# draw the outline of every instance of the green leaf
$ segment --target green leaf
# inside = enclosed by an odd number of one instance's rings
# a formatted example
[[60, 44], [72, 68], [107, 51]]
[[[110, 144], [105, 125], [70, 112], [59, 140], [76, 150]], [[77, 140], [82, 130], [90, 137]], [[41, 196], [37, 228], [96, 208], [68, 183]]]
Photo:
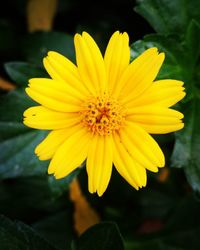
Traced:
[[58, 249], [52, 246], [45, 240], [36, 233], [33, 229], [26, 225], [21, 222], [13, 222], [7, 218], [3, 216], [0, 216], [0, 238], [1, 250], [28, 250], [26, 249], [35, 250], [54, 250]]
[[17, 177], [18, 176], [30, 176], [38, 174], [45, 173], [47, 169], [47, 161], [43, 162], [39, 161], [34, 153], [34, 149], [39, 142], [44, 138], [46, 132], [29, 129], [23, 125], [22, 121], [23, 117], [23, 113], [25, 109], [33, 105], [33, 102], [25, 95], [24, 91], [20, 90], [16, 90], [10, 92], [2, 97], [0, 101], [0, 115], [1, 113], [0, 122], [0, 152], [1, 150], [0, 159], [0, 179]]
[[197, 250], [199, 245], [199, 241], [198, 237], [194, 237], [194, 235], [199, 235], [200, 231], [200, 227], [198, 228], [193, 230], [191, 229], [187, 231], [183, 231], [177, 232], [173, 234], [165, 236], [147, 240], [141, 240], [141, 242], [128, 242], [126, 245], [126, 250], [177, 250]]
[[187, 96], [183, 100], [183, 102], [187, 102], [192, 99], [195, 94], [193, 90], [194, 82], [194, 72], [195, 66], [193, 62], [189, 64], [187, 63], [191, 61], [191, 51], [187, 48], [188, 53], [185, 53], [186, 49], [185, 44], [179, 37], [173, 35], [168, 37], [161, 35], [155, 34], [151, 34], [153, 35], [148, 35], [144, 37], [144, 39], [136, 42], [131, 45], [131, 54], [133, 59], [136, 57], [148, 48], [153, 47], [157, 47], [160, 52], [165, 52], [165, 60], [157, 77], [157, 79], [173, 79], [180, 80], [184, 81], [184, 86], [186, 89]]
[[0, 120], [0, 143], [13, 137], [15, 137], [19, 134], [23, 134], [31, 130], [23, 125], [22, 121], [23, 117], [23, 113], [25, 109], [35, 104], [25, 95], [25, 94], [24, 90], [13, 90], [15, 91], [11, 91], [7, 94], [2, 95], [0, 101], [0, 115], [1, 113]]
[[[183, 69], [187, 68], [187, 74], [190, 73], [190, 68], [188, 68], [188, 59], [181, 41], [177, 36], [170, 36], [166, 37], [161, 35], [155, 34], [151, 34], [153, 35], [148, 35], [144, 37], [144, 41], [148, 46], [149, 47], [157, 47], [159, 50], [159, 52], [165, 52], [166, 57], [165, 58], [164, 65], [162, 66], [161, 71], [159, 74], [159, 78], [166, 78], [166, 77], [170, 78], [172, 77], [181, 80], [185, 77], [183, 70]], [[167, 69], [162, 69], [162, 68], [166, 68]]]
[[[23, 112], [29, 107], [35, 105], [35, 102], [34, 102], [26, 95], [24, 90], [22, 89], [17, 89], [19, 90], [14, 90], [9, 92], [9, 93], [2, 95], [1, 94], [0, 105], [0, 115], [1, 113], [0, 120], [2, 122], [13, 122], [22, 124], [23, 118]], [[26, 127], [24, 126], [23, 126], [24, 128]]]
[[51, 189], [52, 194], [53, 192], [54, 198], [55, 196], [57, 197], [61, 196], [61, 194], [68, 189], [69, 185], [74, 178], [80, 173], [81, 167], [85, 166], [84, 165], [83, 163], [81, 166], [72, 172], [64, 178], [60, 179], [55, 179], [55, 177], [53, 176], [49, 176], [48, 181], [48, 183]]
[[75, 243], [73, 250], [89, 250], [87, 249], [94, 250], [114, 250], [112, 249], [119, 250], [123, 250], [124, 248], [123, 241], [121, 235], [117, 226], [115, 223], [107, 222], [103, 223], [101, 223], [94, 226], [90, 228], [84, 233], [83, 233]]
[[154, 35], [149, 35], [145, 36], [143, 40], [140, 40], [136, 42], [131, 45], [131, 55], [134, 55], [134, 58], [143, 52], [147, 49], [153, 47], [157, 47], [159, 50], [159, 52], [165, 52], [166, 56], [163, 66], [162, 66], [158, 76], [159, 79], [170, 78], [174, 78], [182, 80], [184, 76], [183, 77], [182, 67], [184, 67], [183, 62], [186, 63], [186, 59], [183, 58], [184, 52], [183, 48], [179, 45], [175, 45], [177, 44], [177, 37], [172, 36], [166, 37], [165, 37], [161, 35], [153, 34]]
[[194, 100], [187, 104], [187, 107], [184, 107], [185, 113], [185, 128], [176, 134], [176, 141], [172, 157], [172, 166], [180, 168], [184, 168], [187, 178], [189, 182], [193, 189], [200, 192], [200, 153], [199, 155], [200, 150], [200, 146], [199, 142], [200, 138], [199, 126], [200, 122], [200, 98], [196, 97]]
[[[71, 205], [69, 201], [67, 193], [72, 176], [70, 174], [68, 177], [61, 180], [56, 180], [54, 177], [45, 175], [38, 176], [20, 177], [13, 179], [7, 179], [1, 180], [0, 191], [0, 213], [4, 214], [9, 217], [13, 218], [17, 218], [24, 221], [29, 221], [30, 223], [34, 223], [42, 219], [41, 215], [49, 216], [49, 212], [55, 215], [55, 213], [63, 209], [67, 211]], [[14, 203], [14, 207], [10, 205]]]
[[135, 43], [131, 46], [133, 58], [134, 57], [146, 49], [154, 46], [158, 47], [159, 51], [164, 51], [166, 55], [165, 61], [158, 75], [158, 79], [170, 78], [184, 81], [184, 86], [186, 89], [186, 96], [181, 103], [187, 103], [187, 106], [178, 105], [185, 113], [185, 129], [178, 133], [177, 132], [175, 148], [173, 155], [173, 166], [183, 166], [188, 180], [194, 189], [199, 191], [200, 175], [198, 153], [198, 148], [196, 148], [198, 144], [196, 141], [199, 121], [198, 116], [200, 115], [198, 110], [199, 104], [199, 97], [196, 97], [198, 92], [196, 88], [199, 82], [198, 77], [197, 63], [199, 58], [200, 50], [200, 37], [199, 39], [200, 29], [199, 24], [193, 19], [188, 27], [186, 34], [181, 38], [178, 36], [173, 35], [167, 36], [157, 34], [145, 36], [143, 40]]
[[185, 42], [187, 47], [187, 51], [190, 51], [191, 58], [190, 60], [190, 64], [193, 64], [195, 66], [196, 62], [197, 63], [200, 53], [200, 27], [199, 23], [194, 20], [192, 20], [189, 25], [186, 33]]
[[[22, 176], [31, 176], [43, 174], [46, 174], [49, 161], [40, 161], [36, 156], [34, 152], [35, 147], [41, 142], [47, 133], [48, 132], [38, 130], [30, 129], [24, 126], [22, 122], [23, 116], [23, 112], [29, 107], [34, 105], [34, 104], [22, 89], [12, 91], [5, 95], [3, 95], [0, 101], [0, 115], [1, 113], [0, 122], [0, 179], [11, 178]], [[63, 182], [65, 186], [65, 180], [68, 180], [68, 184], [80, 170], [78, 170], [70, 174]], [[54, 192], [61, 193], [62, 185], [62, 180], [58, 186], [51, 186], [54, 188]], [[54, 180], [50, 179], [50, 182], [54, 183]], [[13, 107], [15, 108], [13, 113]]]
[[200, 205], [198, 201], [194, 199], [193, 195], [190, 194], [180, 200], [179, 203], [171, 213], [167, 220], [167, 224], [163, 230], [159, 232], [148, 235], [143, 235], [137, 238], [125, 241], [126, 250], [167, 250], [197, 250], [200, 243], [199, 237], [195, 237], [200, 234], [200, 225], [199, 227], [200, 218], [199, 213]]
[[0, 143], [0, 152], [1, 150], [0, 159], [0, 179], [13, 178], [19, 176], [31, 176], [46, 173], [47, 169], [48, 162], [46, 161], [40, 162], [34, 153], [34, 149], [44, 137], [44, 132], [38, 131], [29, 132], [23, 134], [19, 134], [15, 137], [10, 138]]
[[[31, 130], [26, 127], [22, 124], [23, 112], [27, 107], [30, 102], [27, 100], [22, 91], [13, 91], [8, 94], [2, 97], [0, 101], [0, 111], [1, 115], [0, 120], [0, 152], [1, 150], [0, 159], [0, 179], [7, 178], [12, 178], [18, 176], [28, 176], [42, 173], [46, 173], [47, 162], [40, 162], [37, 158], [34, 153], [34, 149], [37, 144], [44, 138], [45, 133], [42, 131]], [[13, 107], [15, 107], [15, 112], [13, 112]]]
[[23, 62], [9, 62], [5, 64], [5, 68], [7, 72], [10, 77], [18, 86], [22, 87], [26, 87], [28, 84], [28, 80], [31, 78], [40, 77], [38, 78], [48, 77], [48, 76], [44, 69], [41, 68], [29, 63]]
[[188, 24], [192, 19], [196, 19], [199, 23], [200, 19], [200, 15], [199, 0], [189, 0], [191, 1], [179, 0], [137, 0], [137, 5], [134, 10], [144, 17], [158, 33], [166, 35], [173, 34], [177, 34], [182, 35], [186, 32]]
[[184, 0], [172, 0], [174, 1], [168, 0], [137, 0], [138, 6], [135, 7], [135, 11], [142, 15], [151, 25], [158, 33], [167, 34], [179, 32], [183, 32], [184, 29], [186, 29], [188, 18], [187, 14], [185, 12], [185, 7]]
[[48, 51], [56, 51], [69, 58], [70, 60], [75, 61], [75, 57], [73, 41], [73, 37], [64, 33], [58, 32], [35, 32], [37, 33], [30, 34], [28, 35], [22, 44], [22, 51], [25, 58], [27, 60], [32, 63], [41, 67], [42, 67], [42, 63], [43, 59], [47, 54]]
[[72, 248], [70, 248], [72, 239], [74, 238], [73, 226], [73, 222], [71, 213], [72, 211], [68, 208], [66, 208], [65, 211], [59, 212], [50, 216], [49, 216], [44, 219], [37, 222], [33, 224], [34, 229], [38, 232], [46, 239], [51, 243], [56, 246], [66, 250]]

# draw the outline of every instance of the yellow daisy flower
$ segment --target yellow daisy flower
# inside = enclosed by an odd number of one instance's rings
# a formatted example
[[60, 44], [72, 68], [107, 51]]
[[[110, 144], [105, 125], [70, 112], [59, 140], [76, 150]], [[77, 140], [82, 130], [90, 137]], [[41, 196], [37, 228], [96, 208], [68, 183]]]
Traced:
[[175, 110], [169, 108], [185, 96], [183, 82], [171, 79], [154, 81], [164, 60], [164, 53], [158, 53], [157, 48], [149, 48], [130, 64], [130, 56], [129, 39], [127, 33], [121, 33], [117, 31], [112, 36], [108, 44], [104, 57], [93, 39], [88, 33], [76, 34], [74, 40], [75, 45], [77, 66], [59, 53], [50, 51], [44, 61], [44, 66], [52, 79], [38, 78], [31, 79], [26, 90], [27, 94], [41, 105], [27, 109], [24, 113], [24, 124], [32, 128], [46, 130], [52, 130], [44, 140], [36, 147], [35, 152], [41, 161], [51, 159], [48, 170], [48, 174], [53, 174], [57, 179], [65, 177], [78, 167], [86, 160], [86, 166], [88, 177], [88, 188], [91, 193], [96, 192], [100, 196], [104, 193], [110, 181], [113, 163], [119, 173], [136, 189], [146, 186], [147, 178], [146, 169], [156, 173], [159, 167], [163, 167], [165, 163], [164, 155], [156, 142], [149, 134], [164, 134], [182, 129], [184, 125], [182, 122], [183, 114]]

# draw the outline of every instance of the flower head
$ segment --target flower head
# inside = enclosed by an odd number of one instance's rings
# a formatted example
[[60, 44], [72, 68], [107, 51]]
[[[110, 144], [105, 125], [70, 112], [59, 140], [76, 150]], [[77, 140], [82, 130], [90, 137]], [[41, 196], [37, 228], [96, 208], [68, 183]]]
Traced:
[[35, 152], [41, 160], [51, 159], [48, 170], [48, 174], [54, 174], [56, 178], [63, 178], [77, 168], [86, 160], [86, 167], [88, 175], [88, 188], [91, 193], [97, 192], [100, 197], [107, 188], [111, 175], [113, 163], [119, 173], [137, 190], [147, 184], [146, 169], [156, 173], [165, 163], [164, 156], [156, 141], [148, 134], [162, 134], [180, 130], [184, 126], [182, 122], [183, 115], [179, 112], [169, 108], [185, 96], [183, 85], [181, 81], [171, 79], [154, 81], [164, 60], [164, 53], [158, 53], [157, 48], [151, 48], [147, 50], [130, 64], [130, 56], [129, 39], [127, 33], [121, 33], [117, 31], [112, 35], [103, 58], [101, 53], [95, 42], [89, 34], [84, 31], [82, 35], [76, 34], [74, 41], [75, 45], [77, 66], [59, 53], [51, 51], [44, 60], [44, 66], [52, 79], [38, 78], [31, 79], [26, 90], [27, 94], [41, 105], [27, 109], [24, 113], [24, 124], [30, 127], [38, 129], [52, 130], [44, 140], [36, 147]]

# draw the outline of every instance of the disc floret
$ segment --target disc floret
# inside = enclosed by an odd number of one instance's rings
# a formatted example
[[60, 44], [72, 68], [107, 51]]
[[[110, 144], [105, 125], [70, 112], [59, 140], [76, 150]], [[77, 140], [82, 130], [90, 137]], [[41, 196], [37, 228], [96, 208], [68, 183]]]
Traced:
[[115, 131], [119, 130], [121, 127], [125, 118], [125, 111], [118, 101], [113, 99], [106, 95], [102, 96], [104, 97], [97, 97], [88, 99], [84, 104], [84, 108], [85, 107], [83, 111], [81, 111], [82, 117], [82, 121], [83, 125], [87, 127], [91, 132], [96, 133], [100, 135], [108, 135]]

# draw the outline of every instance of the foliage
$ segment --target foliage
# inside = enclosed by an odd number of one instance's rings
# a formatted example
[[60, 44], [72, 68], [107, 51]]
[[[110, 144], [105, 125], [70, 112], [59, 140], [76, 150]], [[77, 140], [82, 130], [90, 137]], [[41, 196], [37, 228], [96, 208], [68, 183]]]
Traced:
[[[200, 243], [198, 236], [200, 232], [199, 198], [200, 186], [200, 132], [199, 128], [200, 118], [200, 63], [200, 9], [198, 0], [137, 0], [132, 6], [129, 1], [112, 1], [112, 7], [108, 6], [109, 16], [105, 10], [104, 3], [85, 1], [59, 1], [58, 10], [54, 31], [46, 32], [39, 31], [28, 35], [24, 27], [25, 17], [25, 1], [19, 0], [10, 7], [8, 2], [0, 21], [0, 48], [1, 60], [0, 75], [16, 84], [16, 89], [8, 92], [0, 90], [0, 213], [4, 215], [0, 217], [0, 250], [26, 249], [49, 250], [84, 250], [88, 249], [103, 250], [141, 250], [145, 249], [162, 250], [197, 250]], [[42, 59], [49, 50], [55, 50], [65, 55], [75, 62], [75, 58], [72, 38], [74, 33], [85, 29], [94, 35], [103, 51], [108, 38], [115, 29], [127, 30], [130, 34], [131, 40], [131, 54], [132, 60], [147, 48], [155, 46], [166, 53], [166, 59], [164, 65], [159, 74], [158, 79], [169, 78], [184, 80], [187, 95], [184, 99], [176, 108], [184, 113], [185, 128], [178, 133], [156, 137], [166, 156], [167, 168], [167, 176], [163, 181], [161, 177], [162, 171], [158, 174], [149, 174], [147, 188], [135, 192], [114, 170], [109, 188], [105, 195], [101, 198], [88, 194], [87, 187], [87, 179], [85, 171], [76, 171], [64, 179], [59, 181], [46, 174], [48, 162], [40, 162], [34, 154], [34, 148], [47, 132], [29, 129], [22, 124], [23, 111], [34, 104], [26, 95], [24, 90], [30, 77], [49, 77], [42, 67]], [[69, 187], [71, 180], [77, 175], [86, 199], [100, 215], [103, 222], [90, 228], [78, 238], [74, 228], [73, 216], [74, 208], [69, 193]], [[86, 9], [90, 9], [92, 16], [83, 14]], [[132, 42], [133, 37], [139, 39]]]

